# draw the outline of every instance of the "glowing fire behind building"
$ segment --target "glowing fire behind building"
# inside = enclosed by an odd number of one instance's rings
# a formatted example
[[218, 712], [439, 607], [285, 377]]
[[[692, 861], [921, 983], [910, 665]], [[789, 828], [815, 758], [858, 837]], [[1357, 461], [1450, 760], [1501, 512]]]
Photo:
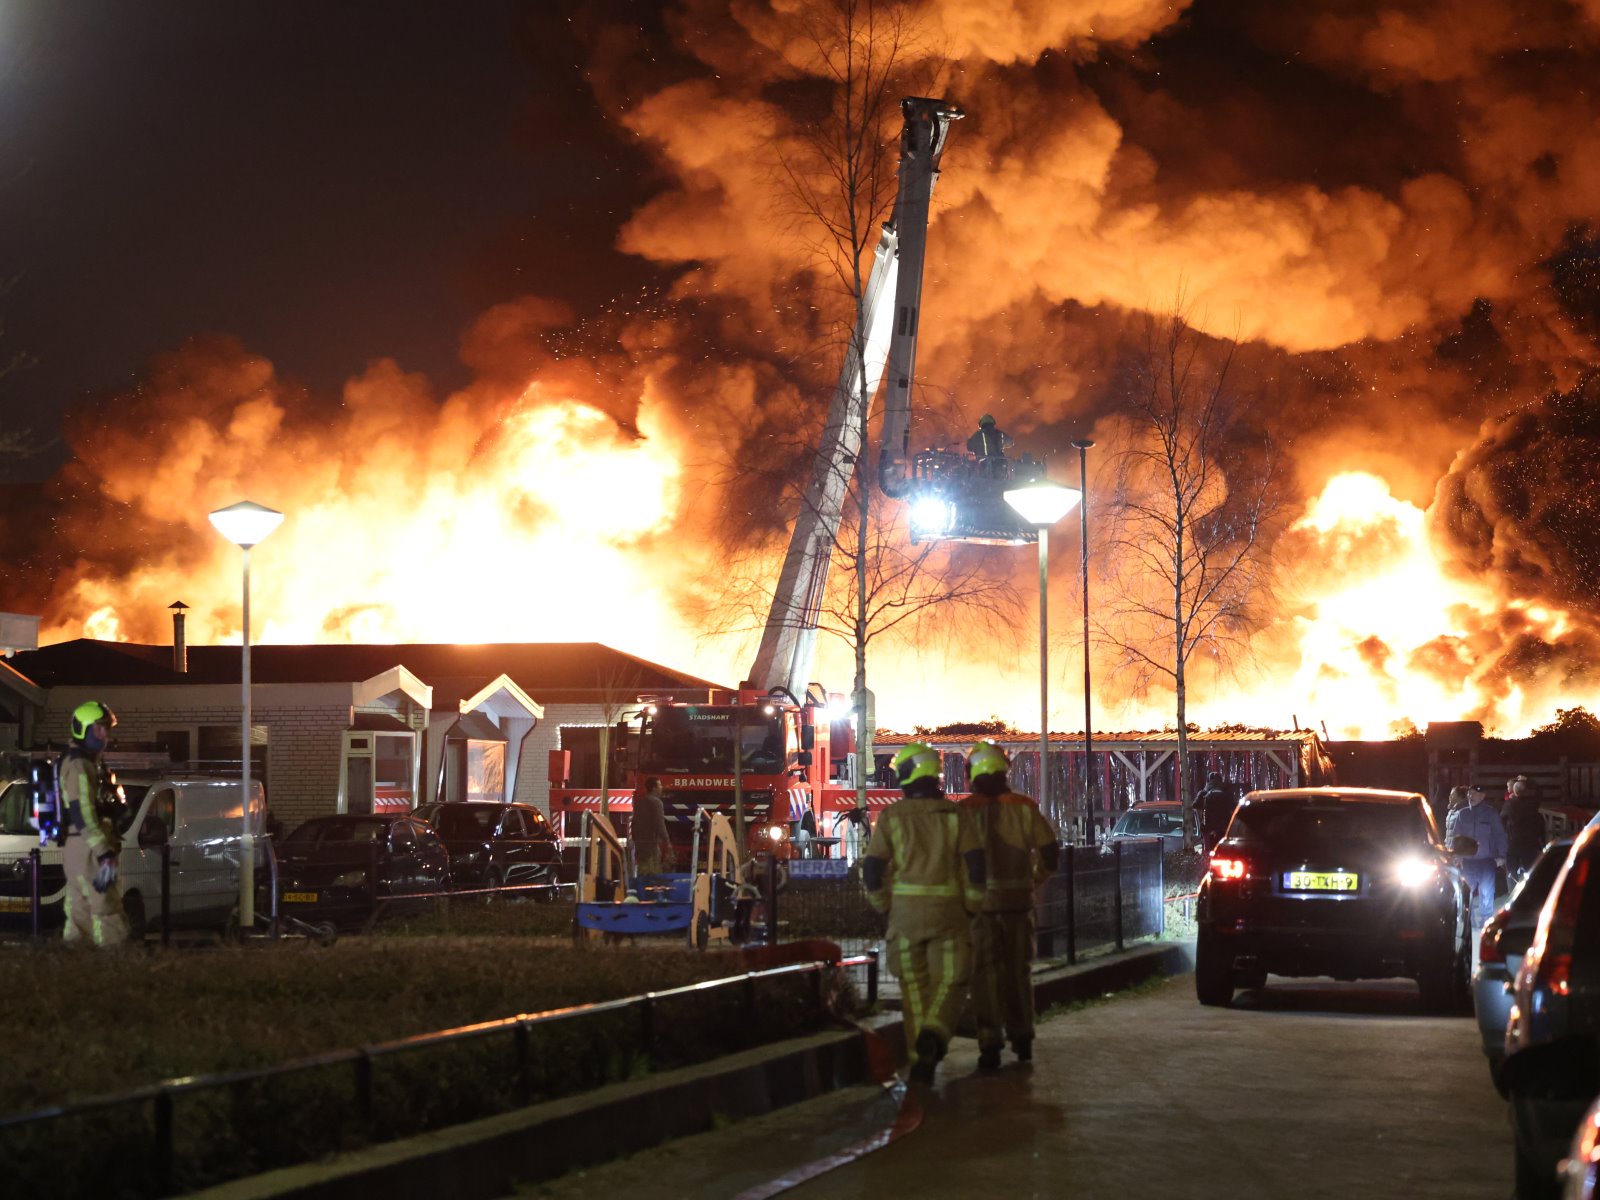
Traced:
[[[1198, 724], [1325, 725], [1333, 736], [1384, 736], [1438, 719], [1478, 719], [1508, 735], [1600, 698], [1595, 635], [1600, 593], [1600, 405], [1585, 371], [1599, 361], [1600, 280], [1589, 222], [1600, 209], [1600, 103], [1589, 86], [1600, 29], [1581, 7], [1537, 21], [1464, 20], [1444, 2], [1413, 5], [1402, 22], [1379, 5], [1245, 5], [1230, 16], [1141, 0], [1053, 6], [925, 0], [907, 7], [940, 59], [905, 58], [927, 93], [956, 97], [970, 110], [947, 155], [931, 227], [914, 436], [921, 445], [960, 442], [983, 411], [1071, 483], [1069, 439], [1092, 435], [1091, 521], [1106, 515], [1110, 466], [1127, 442], [1116, 364], [1131, 330], [1183, 294], [1196, 329], [1242, 343], [1229, 388], [1281, 449], [1284, 520], [1271, 539], [1276, 583], [1242, 659], [1193, 662], [1189, 714]], [[45, 613], [45, 636], [163, 640], [168, 603], [186, 600], [195, 642], [238, 638], [237, 557], [206, 526], [205, 512], [246, 495], [289, 516], [254, 558], [256, 636], [265, 641], [598, 641], [733, 684], [750, 663], [752, 620], [711, 621], [734, 572], [775, 575], [797, 480], [838, 364], [850, 303], [815, 256], [816, 239], [782, 189], [828, 104], [801, 84], [824, 73], [789, 4], [679, 1], [654, 33], [575, 21], [597, 101], [653, 159], [661, 187], [617, 229], [617, 245], [676, 278], [654, 303], [575, 322], [558, 297], [528, 297], [491, 308], [461, 339], [475, 382], [447, 397], [394, 361], [375, 362], [337, 397], [311, 396], [240, 342], [208, 335], [156, 359], [132, 392], [80, 406], [66, 426], [71, 455], [39, 513], [0, 517], [15, 569], [0, 586], [0, 607]], [[1023, 608], [1006, 631], [956, 617], [874, 643], [870, 669], [880, 724], [903, 727], [994, 714], [1027, 728], [1035, 722], [1034, 614]], [[1055, 727], [1079, 726], [1076, 533], [1055, 538]], [[1097, 724], [1149, 728], [1171, 723], [1168, 695], [1136, 687], [1110, 650], [1094, 648]], [[979, 550], [989, 568], [1027, 587], [1029, 551]], [[847, 688], [849, 650], [824, 637], [817, 678]], [[1093, 538], [1092, 597], [1103, 594], [1107, 551]], [[1537, 78], [1515, 64], [1538, 54]]]

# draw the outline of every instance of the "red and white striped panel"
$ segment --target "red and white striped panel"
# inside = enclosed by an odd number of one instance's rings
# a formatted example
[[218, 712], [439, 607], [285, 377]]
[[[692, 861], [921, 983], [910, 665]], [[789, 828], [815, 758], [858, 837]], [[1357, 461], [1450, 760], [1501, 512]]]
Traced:
[[[550, 794], [551, 806], [554, 811], [600, 811], [602, 794], [599, 790], [584, 790], [552, 789]], [[610, 791], [607, 808], [612, 812], [632, 812], [632, 793], [627, 791]]]
[[[825, 789], [822, 799], [821, 811], [830, 815], [854, 809], [856, 803], [856, 793], [854, 789], [836, 788]], [[901, 792], [897, 789], [867, 789], [866, 796], [868, 809], [873, 812], [878, 812], [901, 799]]]

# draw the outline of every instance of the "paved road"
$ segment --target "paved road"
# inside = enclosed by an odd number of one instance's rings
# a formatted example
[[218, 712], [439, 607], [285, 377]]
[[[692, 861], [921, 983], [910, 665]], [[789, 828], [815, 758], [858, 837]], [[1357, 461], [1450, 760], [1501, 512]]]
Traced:
[[[1194, 1002], [1190, 976], [1149, 991], [1053, 1019], [1042, 1025], [1033, 1068], [1008, 1064], [993, 1076], [975, 1073], [976, 1045], [958, 1040], [917, 1128], [889, 1145], [782, 1194], [795, 1200], [890, 1196], [1173, 1197], [1227, 1200], [1365, 1200], [1449, 1195], [1452, 1200], [1503, 1200], [1511, 1194], [1509, 1134], [1502, 1105], [1488, 1081], [1472, 1021], [1418, 1016], [1414, 987], [1405, 983], [1341, 984], [1277, 980], [1263, 992], [1242, 994], [1230, 1010], [1203, 1009]], [[840, 1150], [894, 1120], [894, 1100], [878, 1089], [857, 1088], [531, 1190], [552, 1200], [620, 1194], [636, 1200], [660, 1196], [735, 1196]]]

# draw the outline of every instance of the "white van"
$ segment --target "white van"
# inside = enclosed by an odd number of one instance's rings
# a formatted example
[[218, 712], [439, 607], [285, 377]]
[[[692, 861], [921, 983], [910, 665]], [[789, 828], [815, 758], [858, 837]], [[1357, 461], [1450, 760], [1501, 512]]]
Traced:
[[[117, 777], [126, 799], [117, 822], [123, 841], [118, 866], [124, 906], [135, 939], [159, 929], [161, 908], [161, 845], [170, 845], [171, 868], [169, 919], [172, 929], [228, 928], [237, 907], [239, 848], [242, 833], [239, 781], [209, 777], [141, 772]], [[27, 780], [0, 780], [0, 915], [7, 930], [26, 929], [29, 921], [29, 852], [40, 844], [33, 824]], [[63, 924], [64, 875], [60, 848], [52, 843], [41, 849], [41, 922], [48, 928]], [[265, 794], [259, 782], [252, 780], [251, 826], [258, 840], [264, 830]]]

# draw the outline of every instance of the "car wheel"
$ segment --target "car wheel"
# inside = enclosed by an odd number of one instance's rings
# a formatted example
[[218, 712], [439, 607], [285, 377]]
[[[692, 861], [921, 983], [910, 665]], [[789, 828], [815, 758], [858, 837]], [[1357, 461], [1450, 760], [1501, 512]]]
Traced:
[[[498, 868], [491, 868], [486, 877], [484, 886], [492, 892], [497, 890], [503, 886], [503, 878]], [[484, 897], [484, 902], [489, 905], [496, 898], [493, 894]]]
[[1456, 958], [1452, 955], [1446, 961], [1423, 968], [1416, 977], [1421, 1005], [1424, 1012], [1439, 1015], [1451, 1014], [1456, 1011], [1459, 971]]
[[1517, 1200], [1556, 1200], [1560, 1194], [1558, 1184], [1548, 1171], [1541, 1170], [1537, 1163], [1526, 1154], [1519, 1141], [1513, 1137], [1514, 1172], [1514, 1194]]
[[133, 892], [123, 897], [123, 909], [129, 932], [129, 941], [136, 945], [144, 941], [148, 932], [148, 924], [143, 896], [137, 892]]
[[1239, 973], [1235, 976], [1234, 983], [1237, 988], [1245, 990], [1257, 990], [1265, 987], [1268, 973], [1265, 969], [1257, 968]]
[[709, 913], [701, 912], [696, 919], [694, 934], [694, 945], [697, 950], [703, 951], [708, 948], [711, 923]]
[[1231, 965], [1209, 937], [1202, 934], [1197, 941], [1195, 969], [1195, 981], [1196, 995], [1200, 1005], [1225, 1007], [1231, 1004], [1234, 988], [1233, 975]]

